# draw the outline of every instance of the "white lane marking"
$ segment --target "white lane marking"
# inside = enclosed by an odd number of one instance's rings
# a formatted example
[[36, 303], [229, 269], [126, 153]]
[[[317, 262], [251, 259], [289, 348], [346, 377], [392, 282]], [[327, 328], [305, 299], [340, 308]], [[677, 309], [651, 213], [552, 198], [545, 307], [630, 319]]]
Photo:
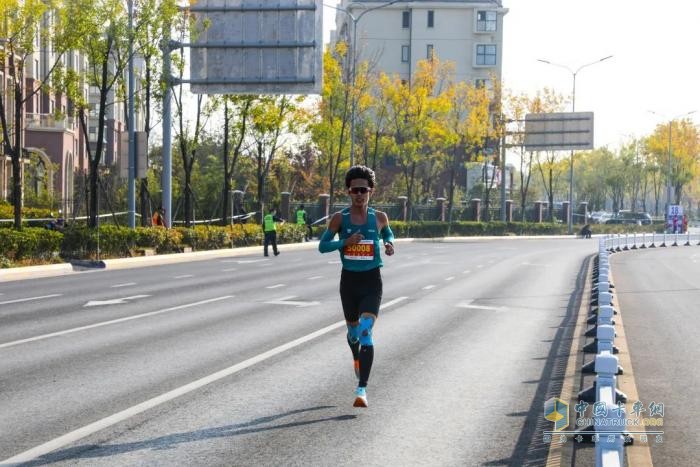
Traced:
[[49, 295], [41, 296], [24, 298], [20, 299], [11, 300], [0, 302], [0, 305], [10, 304], [38, 300], [49, 298], [62, 296], [64, 294], [51, 294]]
[[408, 298], [407, 296], [401, 296], [386, 303], [381, 305], [381, 308], [384, 309], [394, 305]]
[[[119, 412], [82, 427], [7, 459], [0, 461], [0, 465], [28, 462], [56, 450], [64, 447], [104, 429], [126, 420], [134, 416], [215, 382], [298, 346], [339, 328], [345, 328], [346, 322], [342, 320], [292, 341], [274, 348], [256, 356], [194, 381]], [[408, 297], [399, 297], [381, 307], [384, 309], [407, 298]]]
[[524, 262], [520, 265], [527, 266], [541, 267], [545, 267], [549, 266], [546, 264], [532, 263], [526, 262]]
[[277, 284], [269, 286], [265, 287], [268, 289], [273, 289], [283, 287], [286, 285], [284, 284]]
[[118, 288], [132, 286], [137, 284], [133, 282], [127, 282], [129, 283], [116, 284], [110, 287], [113, 288]]
[[287, 296], [289, 297], [284, 297], [277, 300], [263, 302], [268, 304], [289, 305], [299, 307], [304, 307], [313, 306], [321, 303], [317, 301], [294, 301], [290, 300], [297, 297], [296, 296]]
[[223, 269], [220, 271], [225, 272], [232, 272], [237, 270], [237, 268], [225, 268], [227, 269]]
[[320, 279], [324, 276], [315, 276], [307, 278], [309, 280], [313, 280]]
[[460, 308], [475, 309], [479, 309], [495, 311], [503, 311], [508, 309], [505, 307], [498, 307], [482, 305], [472, 305], [473, 300], [469, 300], [462, 302], [458, 303], [456, 306]]
[[156, 315], [200, 305], [216, 302], [234, 297], [233, 295], [228, 295], [220, 297], [168, 308], [112, 320], [102, 322], [51, 333], [15, 341], [0, 344], [0, 349], [54, 337], [68, 334], [76, 332], [128, 321]]
[[127, 300], [132, 300], [149, 297], [151, 295], [138, 295], [134, 296], [127, 297], [114, 299], [99, 301], [89, 301], [82, 307], [90, 307], [97, 306], [110, 305], [121, 304], [126, 303]]
[[174, 276], [173, 279], [181, 279], [194, 277], [194, 275], [190, 274], [184, 274], [186, 275], [182, 275]]
[[463, 274], [468, 274], [472, 271], [468, 270], [466, 270], [461, 273]]
[[454, 279], [455, 278], [454, 276], [450, 276], [450, 277], [445, 278], [445, 281], [450, 281]]
[[239, 264], [246, 264], [259, 262], [268, 261], [270, 260], [266, 259], [262, 258], [264, 259], [260, 259], [242, 260], [237, 260], [236, 262]]
[[477, 265], [477, 268], [482, 268], [485, 266], [481, 265]]
[[424, 287], [423, 286], [423, 290], [427, 290], [431, 289], [435, 287], [435, 285], [428, 285]]

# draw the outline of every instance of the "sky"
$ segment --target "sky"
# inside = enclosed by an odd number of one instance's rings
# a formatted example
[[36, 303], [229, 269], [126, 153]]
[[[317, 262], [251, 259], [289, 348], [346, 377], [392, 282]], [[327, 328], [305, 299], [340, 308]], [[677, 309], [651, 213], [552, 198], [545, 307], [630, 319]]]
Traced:
[[[576, 111], [594, 111], [594, 138], [596, 147], [607, 146], [612, 149], [632, 139], [649, 135], [657, 125], [691, 111], [698, 113], [688, 116], [700, 125], [700, 59], [696, 51], [700, 43], [700, 2], [692, 0], [544, 0], [503, 0], [503, 7], [510, 9], [504, 19], [503, 82], [505, 89], [532, 94], [546, 86], [565, 96], [570, 97], [573, 83], [572, 72], [536, 61], [541, 59], [567, 66], [572, 70], [612, 54], [612, 58], [581, 70], [576, 76]], [[336, 11], [324, 6], [324, 42], [328, 42]], [[336, 0], [323, 0], [327, 5], [338, 4]]]

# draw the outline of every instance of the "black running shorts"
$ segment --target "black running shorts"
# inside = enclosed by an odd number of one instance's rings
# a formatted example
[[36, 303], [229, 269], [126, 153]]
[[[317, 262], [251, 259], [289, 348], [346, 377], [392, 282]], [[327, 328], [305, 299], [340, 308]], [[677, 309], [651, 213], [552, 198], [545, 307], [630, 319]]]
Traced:
[[370, 313], [377, 316], [379, 311], [382, 295], [382, 281], [379, 267], [368, 271], [355, 272], [342, 269], [341, 273], [340, 288], [340, 296], [346, 321], [354, 322], [359, 320], [361, 313]]

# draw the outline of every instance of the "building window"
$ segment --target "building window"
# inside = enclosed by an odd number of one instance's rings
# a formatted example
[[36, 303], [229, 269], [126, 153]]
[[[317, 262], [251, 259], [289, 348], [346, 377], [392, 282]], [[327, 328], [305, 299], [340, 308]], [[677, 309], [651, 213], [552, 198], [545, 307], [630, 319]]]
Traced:
[[429, 28], [433, 28], [434, 26], [434, 10], [428, 10], [427, 15], [427, 27]]
[[432, 60], [434, 57], [434, 45], [432, 44], [427, 44], [426, 49], [426, 57], [428, 60]]
[[405, 28], [409, 28], [410, 26], [410, 11], [403, 11], [402, 14], [402, 27]]
[[476, 49], [476, 65], [481, 66], [492, 66], [496, 65], [497, 60], [496, 53], [497, 53], [495, 44], [477, 44]]
[[497, 29], [497, 13], [494, 11], [477, 11], [477, 24], [476, 30], [479, 32], [495, 32]]
[[408, 62], [410, 59], [410, 49], [408, 45], [403, 45], [401, 51], [401, 61], [404, 62]]

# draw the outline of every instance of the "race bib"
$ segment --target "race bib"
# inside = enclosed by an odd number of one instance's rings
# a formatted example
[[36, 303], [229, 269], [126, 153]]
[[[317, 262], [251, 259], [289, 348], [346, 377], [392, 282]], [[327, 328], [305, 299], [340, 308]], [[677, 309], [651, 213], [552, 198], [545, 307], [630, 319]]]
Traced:
[[361, 240], [359, 243], [351, 245], [346, 245], [343, 250], [344, 258], [350, 260], [357, 260], [370, 261], [374, 259], [375, 253], [375, 245], [373, 240]]

